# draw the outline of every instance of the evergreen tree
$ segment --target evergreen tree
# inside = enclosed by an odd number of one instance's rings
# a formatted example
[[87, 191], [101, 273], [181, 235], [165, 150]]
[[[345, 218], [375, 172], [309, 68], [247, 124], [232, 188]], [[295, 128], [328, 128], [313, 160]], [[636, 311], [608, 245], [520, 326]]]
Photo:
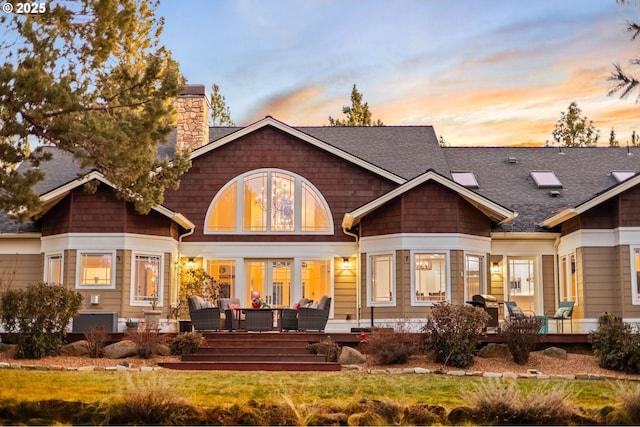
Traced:
[[230, 127], [235, 125], [231, 118], [231, 116], [229, 108], [226, 104], [226, 100], [224, 96], [220, 94], [219, 87], [215, 82], [212, 87], [211, 102], [211, 106], [212, 126], [226, 126]]
[[616, 138], [616, 134], [614, 128], [612, 128], [610, 132], [609, 141], [609, 146], [613, 147], [617, 147], [619, 146], [619, 142], [618, 141]]
[[187, 153], [175, 153], [173, 161], [156, 158], [157, 147], [175, 127], [175, 99], [185, 83], [177, 64], [166, 49], [157, 42], [163, 26], [163, 20], [155, 15], [158, 2], [141, 0], [80, 0], [73, 2], [47, 3], [47, 13], [29, 14], [4, 14], [0, 16], [0, 27], [5, 31], [0, 40], [0, 95], [0, 198], [0, 209], [10, 212], [20, 220], [26, 220], [39, 205], [39, 198], [32, 189], [33, 185], [43, 179], [43, 173], [34, 168], [18, 173], [15, 166], [28, 160], [35, 166], [48, 159], [45, 150], [34, 150], [29, 154], [29, 144], [52, 145], [74, 154], [83, 167], [96, 167], [115, 187], [119, 197], [133, 202], [138, 212], [145, 213], [153, 206], [162, 202], [165, 188], [176, 188], [180, 177], [190, 166]]
[[637, 135], [635, 130], [633, 130], [631, 136], [631, 144], [632, 146], [636, 146], [640, 145], [640, 139]]
[[[625, 98], [637, 89], [640, 82], [639, 78], [625, 71], [620, 64], [614, 64], [614, 70], [608, 78], [607, 80], [611, 82], [612, 87], [608, 94], [610, 96], [618, 93], [621, 98]], [[632, 21], [628, 21], [626, 27], [627, 32], [631, 33], [631, 40], [634, 41], [640, 36], [640, 24]], [[640, 58], [632, 58], [629, 62], [631, 66], [636, 66], [640, 64]], [[623, 5], [629, 4], [632, 2], [628, 0], [616, 0], [618, 4]], [[637, 100], [640, 100], [640, 94], [639, 96]]]
[[557, 122], [552, 133], [553, 137], [559, 144], [567, 147], [588, 146], [595, 145], [599, 138], [599, 132], [593, 124], [593, 122], [586, 117], [581, 117], [582, 112], [575, 101], [569, 105], [567, 113], [562, 112], [561, 117]]
[[329, 116], [329, 126], [384, 126], [383, 122], [378, 119], [374, 121], [372, 119], [371, 113], [369, 109], [368, 103], [362, 103], [363, 98], [361, 93], [357, 89], [356, 85], [354, 84], [352, 89], [351, 98], [351, 106], [344, 106], [342, 111], [347, 117], [342, 120], [332, 118], [334, 117]]

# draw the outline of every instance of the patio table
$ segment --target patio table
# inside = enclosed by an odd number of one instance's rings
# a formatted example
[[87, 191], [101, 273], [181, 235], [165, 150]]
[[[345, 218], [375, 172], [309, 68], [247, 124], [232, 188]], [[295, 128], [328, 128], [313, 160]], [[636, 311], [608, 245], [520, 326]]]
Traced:
[[242, 310], [245, 312], [246, 326], [246, 331], [262, 331], [281, 330], [280, 320], [282, 308], [246, 308]]

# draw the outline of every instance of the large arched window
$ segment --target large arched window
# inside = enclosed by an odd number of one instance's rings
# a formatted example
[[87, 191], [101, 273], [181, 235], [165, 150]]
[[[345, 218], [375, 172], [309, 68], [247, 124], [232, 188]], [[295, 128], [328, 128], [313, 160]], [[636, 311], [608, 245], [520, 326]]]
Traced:
[[320, 193], [310, 182], [298, 175], [283, 170], [271, 169], [260, 169], [238, 176], [224, 186], [213, 199], [205, 220], [205, 233], [229, 232], [234, 233], [308, 233], [329, 234], [333, 233], [333, 223], [329, 207]]

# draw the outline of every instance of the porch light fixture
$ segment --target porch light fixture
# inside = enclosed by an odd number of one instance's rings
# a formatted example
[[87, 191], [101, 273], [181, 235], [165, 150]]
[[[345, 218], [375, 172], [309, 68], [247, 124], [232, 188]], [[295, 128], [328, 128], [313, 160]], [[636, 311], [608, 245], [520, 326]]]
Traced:
[[343, 267], [344, 269], [348, 269], [350, 266], [349, 258], [345, 257], [343, 259]]
[[499, 266], [498, 262], [494, 262], [492, 265], [491, 272], [495, 274], [497, 274], [499, 271]]
[[188, 260], [187, 264], [186, 262], [186, 266], [188, 269], [192, 269], [195, 268], [195, 261], [193, 257], [189, 257]]

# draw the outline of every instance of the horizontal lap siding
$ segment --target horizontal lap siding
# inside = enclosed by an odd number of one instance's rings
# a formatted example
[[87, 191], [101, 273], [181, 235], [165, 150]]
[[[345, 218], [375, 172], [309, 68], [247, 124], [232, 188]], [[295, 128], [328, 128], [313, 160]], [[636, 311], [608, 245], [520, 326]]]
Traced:
[[0, 292], [10, 288], [13, 289], [23, 289], [30, 285], [38, 283], [43, 280], [43, 265], [42, 256], [38, 254], [21, 255], [17, 254], [0, 254]]
[[621, 226], [626, 227], [636, 227], [640, 226], [640, 188], [634, 188], [619, 196], [620, 198], [620, 208]]
[[[355, 265], [345, 270], [342, 266], [343, 262], [343, 258], [334, 258], [334, 290], [332, 304], [334, 307], [334, 319], [342, 320], [345, 319], [347, 314], [350, 314], [352, 321], [356, 319], [357, 312], [356, 301], [356, 284]], [[351, 263], [356, 262], [352, 258]]]
[[618, 312], [620, 309], [621, 298], [618, 278], [615, 273], [618, 262], [618, 257], [616, 248], [606, 247], [587, 247], [581, 249], [577, 267], [581, 275], [583, 286], [583, 298], [576, 310], [575, 317], [597, 318], [604, 312]]
[[[165, 206], [182, 213], [197, 225], [193, 235], [187, 237], [184, 241], [249, 241], [253, 242], [316, 241], [354, 241], [351, 237], [345, 235], [342, 231], [341, 225], [344, 214], [395, 188], [396, 184], [347, 161], [274, 128], [267, 127], [231, 142], [193, 160], [193, 165], [190, 171], [182, 177], [180, 189], [165, 192]], [[249, 171], [263, 168], [276, 168], [286, 170], [302, 176], [314, 185], [326, 200], [332, 212], [334, 227], [334, 235], [223, 235], [204, 235], [206, 213], [212, 200], [221, 188], [234, 178]]]
[[543, 313], [547, 313], [554, 310], [556, 305], [555, 298], [555, 287], [554, 272], [555, 268], [554, 263], [554, 255], [542, 255], [542, 281], [543, 303]]

